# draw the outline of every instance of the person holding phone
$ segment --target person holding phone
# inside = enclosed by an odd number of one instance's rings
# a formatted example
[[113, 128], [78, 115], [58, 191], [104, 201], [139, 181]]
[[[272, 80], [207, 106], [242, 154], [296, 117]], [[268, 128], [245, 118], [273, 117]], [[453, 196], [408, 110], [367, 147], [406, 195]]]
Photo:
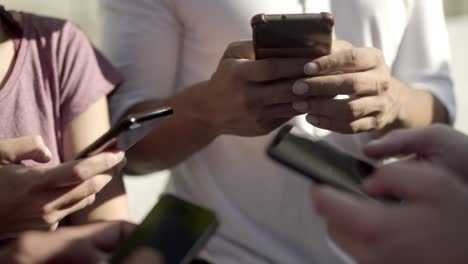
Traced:
[[[328, 242], [322, 219], [309, 204], [309, 183], [268, 160], [264, 152], [272, 137], [269, 133], [296, 116], [310, 112], [309, 121], [317, 126], [310, 126], [302, 116], [294, 120], [308, 136], [322, 136], [325, 132], [317, 128], [326, 128], [338, 133], [328, 134], [327, 140], [350, 153], [359, 154], [362, 143], [393, 128], [423, 126], [435, 122], [450, 123], [455, 115], [454, 99], [449, 72], [449, 48], [441, 1], [395, 0], [372, 1], [308, 0], [297, 1], [275, 0], [242, 1], [234, 0], [210, 1], [151, 0], [147, 1], [101, 0], [102, 9], [104, 50], [125, 75], [127, 81], [111, 100], [111, 109], [116, 120], [125, 114], [164, 105], [171, 106], [177, 114], [128, 153], [129, 166], [142, 173], [178, 166], [175, 170], [170, 185], [177, 194], [215, 210], [220, 218], [220, 230], [205, 250], [206, 258], [217, 263], [343, 263]], [[335, 40], [335, 48], [331, 55], [318, 60], [291, 58], [255, 60], [252, 42], [237, 42], [252, 37], [250, 21], [255, 14], [317, 13], [324, 11], [335, 15]], [[341, 101], [332, 100], [336, 94], [349, 95]]]
[[399, 162], [380, 168], [363, 184], [363, 190], [368, 194], [374, 196], [391, 194], [405, 200], [400, 204], [387, 204], [358, 198], [329, 187], [316, 187], [313, 193], [315, 206], [326, 220], [329, 232], [338, 244], [355, 258], [358, 263], [466, 263], [468, 259], [466, 248], [468, 229], [466, 225], [468, 218], [468, 189], [467, 180], [468, 167], [465, 159], [468, 154], [468, 137], [448, 127], [437, 125], [425, 129], [405, 130], [393, 132], [384, 138], [371, 143], [364, 148], [365, 152], [372, 157], [386, 157], [400, 155], [416, 154], [417, 159], [412, 161]]
[[[105, 170], [96, 170], [99, 166], [94, 162], [106, 162], [106, 158], [100, 157], [90, 161], [72, 161], [78, 153], [109, 129], [109, 116], [107, 106], [107, 95], [122, 81], [122, 77], [92, 46], [86, 37], [76, 26], [67, 21], [18, 12], [10, 12], [0, 5], [0, 121], [0, 139], [6, 139], [27, 136], [40, 136], [48, 150], [45, 156], [31, 160], [15, 159], [24, 165], [33, 166], [40, 162], [48, 162], [47, 166], [53, 166], [69, 161], [60, 168], [74, 172], [73, 164], [81, 164], [79, 174], [88, 178], [67, 179], [67, 175], [57, 175], [46, 180], [40, 190], [44, 200], [35, 202], [50, 202], [47, 212], [56, 210], [57, 205], [66, 209], [49, 216], [41, 215], [44, 208], [16, 208], [13, 213], [18, 213], [22, 210], [40, 210], [24, 218], [43, 218], [43, 223], [25, 224], [25, 228], [44, 228], [53, 229], [59, 220], [65, 219], [68, 224], [82, 224], [93, 221], [127, 219], [129, 215], [127, 201], [122, 179], [119, 173], [112, 170], [113, 166], [105, 163], [101, 165]], [[16, 189], [28, 191], [28, 188], [38, 183], [24, 176], [20, 183], [7, 175], [10, 180], [17, 185]], [[123, 159], [123, 153], [113, 155], [115, 161]], [[77, 187], [77, 193], [65, 195], [72, 187]], [[33, 168], [39, 175], [47, 168]], [[92, 177], [99, 174], [103, 176], [99, 182]], [[94, 203], [89, 205], [98, 191]], [[91, 196], [83, 200], [83, 194]], [[32, 204], [33, 200], [23, 201]], [[23, 194], [17, 192], [13, 197]], [[70, 204], [64, 204], [67, 200]]]
[[22, 232], [30, 230], [37, 230], [54, 231], [58, 226], [59, 222], [67, 216], [92, 205], [96, 199], [96, 195], [111, 181], [112, 177], [109, 171], [119, 171], [126, 163], [124, 153], [120, 151], [102, 153], [86, 159], [70, 161], [59, 165], [38, 165], [30, 167], [22, 166], [21, 162], [29, 160], [39, 163], [48, 163], [51, 158], [51, 152], [45, 145], [41, 137], [23, 137], [14, 139], [0, 140], [0, 240], [15, 237]]

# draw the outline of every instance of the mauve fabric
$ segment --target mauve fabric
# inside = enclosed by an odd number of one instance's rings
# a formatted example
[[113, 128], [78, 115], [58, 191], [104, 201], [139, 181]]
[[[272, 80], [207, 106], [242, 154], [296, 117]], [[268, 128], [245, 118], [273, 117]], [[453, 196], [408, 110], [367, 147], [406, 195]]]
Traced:
[[83, 32], [71, 23], [63, 20], [22, 13], [22, 36], [16, 37], [20, 45], [17, 51], [14, 65], [4, 85], [0, 90], [0, 139], [37, 135], [41, 135], [53, 155], [51, 163], [56, 164], [63, 161], [62, 144], [62, 133], [71, 121], [86, 110], [101, 98], [109, 94], [116, 86], [122, 82], [122, 77], [104, 58], [100, 53], [95, 50]]

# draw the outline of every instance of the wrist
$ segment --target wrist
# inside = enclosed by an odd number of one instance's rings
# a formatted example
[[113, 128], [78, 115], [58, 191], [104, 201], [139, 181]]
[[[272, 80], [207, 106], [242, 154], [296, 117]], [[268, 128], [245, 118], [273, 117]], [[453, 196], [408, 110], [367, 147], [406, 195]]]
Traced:
[[221, 134], [216, 125], [215, 119], [213, 116], [213, 111], [209, 108], [207, 99], [203, 91], [209, 83], [207, 82], [202, 82], [195, 85], [169, 100], [167, 104], [174, 109], [174, 113], [184, 120], [184, 122], [188, 122], [196, 131], [190, 131], [190, 133], [196, 133], [204, 137], [210, 141], [215, 139]]

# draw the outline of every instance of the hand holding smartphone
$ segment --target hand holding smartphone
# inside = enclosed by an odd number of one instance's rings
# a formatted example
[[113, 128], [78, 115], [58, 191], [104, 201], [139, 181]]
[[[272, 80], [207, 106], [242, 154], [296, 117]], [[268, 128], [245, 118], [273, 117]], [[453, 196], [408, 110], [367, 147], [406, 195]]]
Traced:
[[334, 22], [334, 17], [330, 14], [325, 12], [317, 14], [283, 14], [273, 15], [259, 14], [253, 17], [251, 21], [251, 25], [253, 30], [253, 37], [255, 53], [257, 60], [268, 58], [285, 58], [298, 57], [314, 59], [331, 53], [332, 37]]
[[291, 133], [292, 126], [286, 124], [278, 133], [267, 149], [267, 155], [274, 160], [291, 169], [305, 176], [316, 183], [329, 185], [342, 191], [348, 192], [361, 197], [382, 201], [391, 202], [402, 202], [396, 197], [391, 196], [379, 197], [372, 197], [363, 192], [361, 187], [365, 179], [371, 175], [376, 168], [372, 165], [366, 162], [356, 158], [336, 148], [322, 140], [313, 141]]

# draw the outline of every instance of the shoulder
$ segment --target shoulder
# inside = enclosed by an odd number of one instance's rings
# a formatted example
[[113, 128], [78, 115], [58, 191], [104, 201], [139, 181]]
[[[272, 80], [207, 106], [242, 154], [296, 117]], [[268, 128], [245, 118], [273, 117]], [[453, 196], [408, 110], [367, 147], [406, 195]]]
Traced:
[[82, 30], [72, 22], [63, 19], [26, 13], [21, 13], [21, 18], [25, 31], [25, 37], [39, 40], [42, 42], [49, 43], [54, 47], [66, 46], [74, 42], [79, 42], [76, 44], [81, 44], [90, 42]]

